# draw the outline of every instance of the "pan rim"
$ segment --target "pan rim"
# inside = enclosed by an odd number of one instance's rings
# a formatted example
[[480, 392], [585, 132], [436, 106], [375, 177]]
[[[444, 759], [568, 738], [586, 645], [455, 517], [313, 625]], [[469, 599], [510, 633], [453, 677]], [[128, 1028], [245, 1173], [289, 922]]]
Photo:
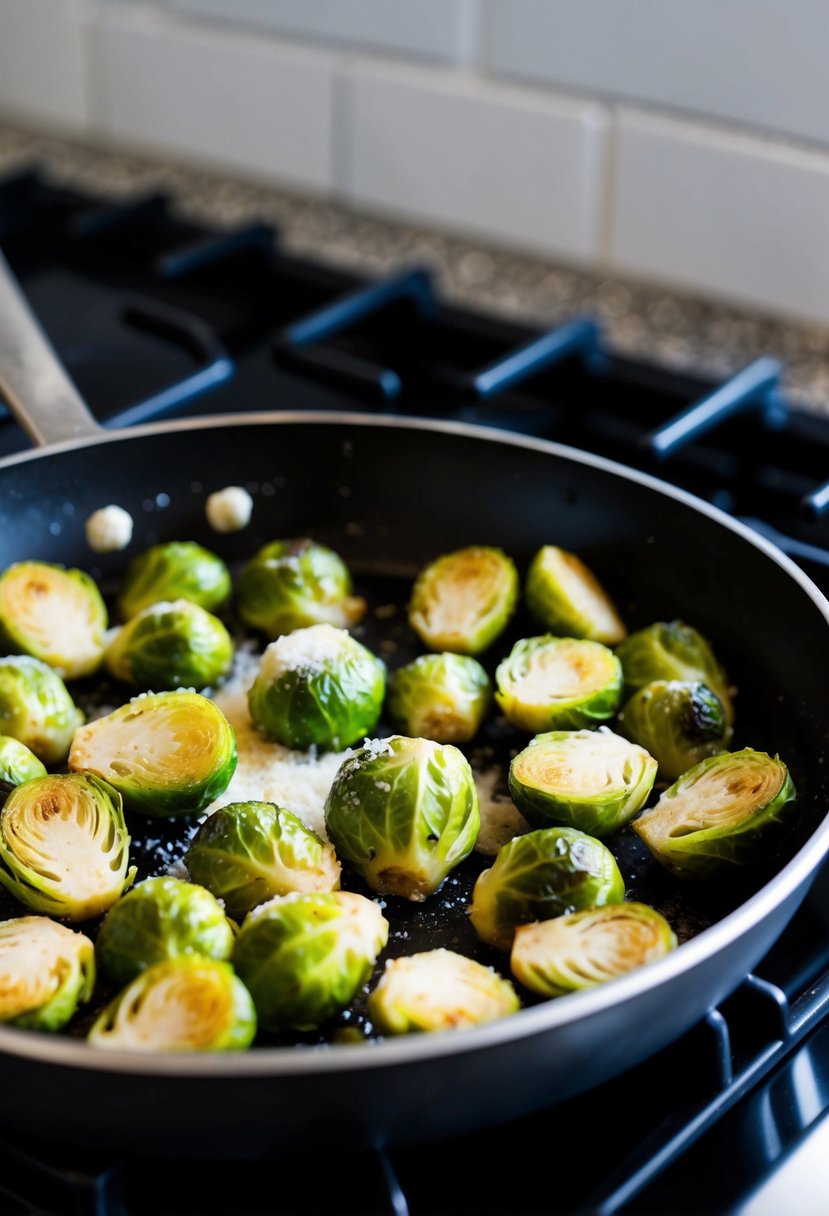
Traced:
[[[574, 1020], [590, 1019], [635, 1000], [641, 992], [671, 983], [721, 951], [755, 921], [762, 920], [795, 894], [804, 899], [822, 859], [829, 851], [829, 813], [782, 870], [740, 906], [668, 955], [609, 983], [522, 1009], [506, 1018], [446, 1034], [414, 1035], [359, 1044], [333, 1044], [316, 1047], [262, 1047], [246, 1053], [135, 1053], [95, 1049], [83, 1040], [0, 1026], [0, 1053], [94, 1072], [201, 1079], [234, 1079], [340, 1073], [411, 1065], [468, 1052], [481, 1051], [545, 1033]], [[278, 410], [215, 415], [150, 423], [94, 434], [17, 453], [0, 460], [0, 471], [34, 460], [96, 446], [183, 431], [279, 425], [336, 426], [428, 431], [538, 451], [568, 462], [595, 468], [679, 502], [751, 544], [799, 586], [829, 624], [829, 601], [809, 576], [774, 543], [712, 504], [656, 476], [582, 449], [481, 424], [352, 411]]]

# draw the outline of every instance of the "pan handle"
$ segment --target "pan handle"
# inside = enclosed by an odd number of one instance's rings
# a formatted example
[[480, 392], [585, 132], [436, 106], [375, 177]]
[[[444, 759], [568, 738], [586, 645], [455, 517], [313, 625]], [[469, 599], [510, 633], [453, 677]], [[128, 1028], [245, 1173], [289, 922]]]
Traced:
[[17, 420], [36, 445], [42, 446], [63, 441], [95, 437], [102, 430], [71, 380], [32, 310], [5, 257], [0, 250], [0, 393]]

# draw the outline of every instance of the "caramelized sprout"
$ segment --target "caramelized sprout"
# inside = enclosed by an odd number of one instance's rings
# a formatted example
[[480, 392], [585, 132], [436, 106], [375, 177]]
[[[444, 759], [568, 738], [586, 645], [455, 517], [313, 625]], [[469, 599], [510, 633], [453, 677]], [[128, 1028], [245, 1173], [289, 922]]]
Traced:
[[759, 858], [787, 823], [797, 792], [787, 766], [777, 757], [749, 748], [734, 752], [723, 752], [697, 763], [664, 792], [655, 806], [647, 810], [630, 824], [658, 861], [677, 876], [704, 879], [724, 874]]
[[225, 626], [219, 618], [191, 601], [180, 599], [172, 602], [159, 602], [137, 612], [117, 631], [107, 647], [105, 658], [107, 668], [114, 677], [142, 690], [167, 690], [179, 688], [203, 689], [220, 682], [230, 669], [233, 658], [233, 642]]
[[624, 705], [617, 718], [617, 726], [620, 732], [647, 749], [658, 763], [660, 777], [672, 781], [701, 760], [727, 749], [732, 733], [725, 708], [719, 697], [705, 684], [699, 681], [656, 680], [641, 687]]
[[122, 1051], [162, 1052], [239, 1051], [249, 1048], [256, 1035], [256, 1014], [251, 997], [229, 963], [192, 955], [185, 955], [155, 964], [140, 974], [104, 1009], [91, 1028], [87, 1039], [92, 1047]]
[[408, 622], [425, 646], [434, 651], [449, 651], [461, 654], [476, 655], [487, 649], [501, 633], [512, 616], [516, 606], [519, 588], [517, 571], [513, 560], [499, 548], [488, 546], [469, 546], [440, 556], [421, 570], [414, 583], [408, 607]]
[[557, 546], [545, 545], [536, 553], [529, 566], [525, 582], [525, 600], [529, 611], [545, 630], [559, 636], [591, 639], [614, 647], [626, 637], [627, 631], [614, 604], [591, 570], [578, 556]]
[[507, 720], [519, 728], [533, 733], [587, 727], [610, 719], [618, 708], [622, 692], [622, 667], [614, 652], [597, 641], [558, 637], [548, 634], [518, 640], [509, 654], [498, 664], [495, 674], [495, 699]]
[[77, 772], [92, 772], [118, 789], [127, 808], [152, 816], [173, 816], [199, 813], [226, 790], [235, 770], [238, 756], [235, 735], [227, 719], [213, 702], [201, 694], [183, 690], [141, 694], [106, 716], [93, 720], [75, 733], [69, 757], [69, 768]]
[[297, 629], [323, 623], [345, 630], [358, 623], [365, 612], [366, 604], [363, 598], [354, 596], [351, 574], [342, 558], [327, 546], [307, 538], [273, 541], [261, 548], [243, 568], [236, 582], [235, 591], [238, 610], [243, 622], [273, 639]]
[[23, 916], [0, 923], [0, 1021], [30, 1030], [59, 1031], [71, 1020], [79, 1006], [88, 1002], [94, 989], [96, 972], [93, 942], [80, 932], [71, 930], [46, 916]]
[[644, 748], [621, 737], [604, 726], [597, 730], [559, 731], [540, 734], [511, 761], [509, 772], [509, 789], [514, 802], [530, 823], [540, 827], [555, 824], [572, 827], [599, 838], [604, 838], [625, 824], [642, 808], [652, 789], [657, 771], [656, 761]]
[[69, 680], [92, 674], [100, 667], [104, 653], [108, 614], [102, 595], [93, 579], [83, 571], [41, 561], [26, 561], [13, 564], [0, 575], [0, 642], [7, 652], [31, 655], [48, 664], [63, 678]]
[[7, 790], [33, 778], [46, 775], [46, 767], [27, 746], [11, 736], [0, 735], [0, 797], [4, 790]]
[[706, 638], [695, 628], [679, 620], [656, 622], [630, 635], [619, 646], [616, 653], [622, 664], [626, 699], [643, 687], [655, 680], [701, 682], [708, 686], [722, 702], [729, 725], [733, 720], [733, 706], [729, 679]]
[[443, 743], [456, 743], [470, 741], [481, 726], [492, 699], [491, 681], [484, 667], [473, 657], [449, 652], [421, 655], [410, 663], [396, 670], [389, 675], [386, 708], [393, 723], [401, 732], [410, 736], [428, 738]]
[[512, 972], [516, 979], [528, 989], [546, 997], [555, 997], [601, 984], [654, 961], [676, 948], [678, 939], [668, 921], [656, 910], [645, 904], [631, 901], [589, 909], [543, 921], [520, 926], [516, 931], [510, 958]]
[[387, 1036], [417, 1032], [431, 1032], [460, 1029], [512, 1014], [520, 1008], [520, 1001], [512, 983], [494, 969], [448, 949], [439, 948], [412, 955], [387, 960], [382, 976], [368, 997], [368, 1013], [377, 1031]]
[[62, 763], [66, 759], [75, 730], [83, 721], [83, 713], [75, 704], [63, 680], [53, 668], [36, 658], [21, 655], [0, 658], [0, 729], [26, 746], [47, 766]]
[[0, 812], [0, 881], [22, 904], [36, 912], [75, 922], [90, 919], [108, 910], [135, 878], [135, 867], [129, 868], [129, 836], [124, 820], [120, 795], [110, 785], [94, 776], [67, 774], [35, 778], [13, 789]]
[[117, 603], [120, 619], [126, 620], [156, 603], [184, 599], [196, 604], [208, 611], [215, 611], [228, 600], [232, 588], [231, 577], [227, 566], [219, 556], [194, 541], [173, 541], [155, 545], [135, 557], [128, 565], [118, 590]]

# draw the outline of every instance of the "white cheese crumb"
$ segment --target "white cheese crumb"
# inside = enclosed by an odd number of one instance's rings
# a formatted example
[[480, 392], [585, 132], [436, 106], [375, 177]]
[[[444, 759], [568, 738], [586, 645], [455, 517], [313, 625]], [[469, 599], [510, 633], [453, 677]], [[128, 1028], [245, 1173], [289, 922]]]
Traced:
[[319, 624], [297, 629], [281, 636], [267, 646], [261, 661], [261, 676], [265, 682], [272, 683], [287, 673], [297, 671], [311, 674], [320, 671], [328, 664], [336, 661], [342, 657], [344, 645], [349, 641], [348, 631], [326, 624]]
[[110, 504], [93, 512], [85, 522], [85, 531], [88, 544], [94, 551], [104, 553], [123, 549], [131, 542], [133, 531], [133, 520], [129, 512], [117, 505]]
[[208, 522], [215, 531], [224, 533], [240, 530], [250, 522], [253, 506], [253, 499], [246, 489], [240, 486], [228, 486], [209, 495], [206, 501], [205, 510]]

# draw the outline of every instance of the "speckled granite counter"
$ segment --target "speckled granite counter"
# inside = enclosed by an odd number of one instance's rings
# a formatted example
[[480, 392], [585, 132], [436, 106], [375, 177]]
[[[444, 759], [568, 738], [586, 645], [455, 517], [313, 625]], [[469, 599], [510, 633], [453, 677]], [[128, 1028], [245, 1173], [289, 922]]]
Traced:
[[587, 313], [600, 320], [610, 347], [632, 357], [716, 377], [727, 375], [763, 353], [780, 359], [785, 364], [784, 391], [794, 407], [829, 413], [829, 328], [706, 300], [620, 276], [592, 273], [550, 260], [502, 250], [476, 238], [465, 239], [357, 213], [325, 201], [222, 175], [0, 125], [0, 175], [37, 163], [50, 179], [122, 198], [154, 188], [168, 192], [181, 213], [210, 224], [232, 226], [259, 219], [278, 225], [284, 247], [370, 276], [413, 264], [429, 267], [444, 298], [470, 308], [489, 311], [535, 325], [553, 324], [576, 314]]

